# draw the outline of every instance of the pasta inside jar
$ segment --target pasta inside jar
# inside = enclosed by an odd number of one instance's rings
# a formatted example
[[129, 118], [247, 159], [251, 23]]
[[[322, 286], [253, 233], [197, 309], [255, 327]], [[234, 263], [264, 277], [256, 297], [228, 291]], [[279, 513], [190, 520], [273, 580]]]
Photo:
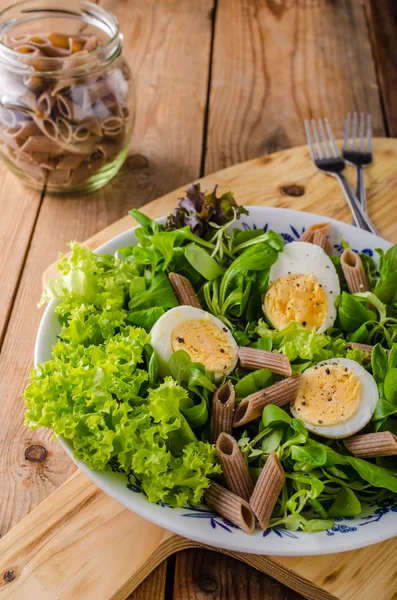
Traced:
[[[130, 71], [122, 55], [122, 38], [115, 17], [97, 5], [76, 0], [57, 3], [54, 9], [42, 8], [38, 0], [28, 0], [5, 10], [0, 17], [0, 153], [10, 168], [31, 185], [55, 193], [60, 193], [98, 189], [110, 180], [120, 168], [128, 151], [135, 115], [134, 89]], [[33, 5], [30, 11], [26, 11], [26, 5]], [[32, 11], [38, 16], [32, 18]]]

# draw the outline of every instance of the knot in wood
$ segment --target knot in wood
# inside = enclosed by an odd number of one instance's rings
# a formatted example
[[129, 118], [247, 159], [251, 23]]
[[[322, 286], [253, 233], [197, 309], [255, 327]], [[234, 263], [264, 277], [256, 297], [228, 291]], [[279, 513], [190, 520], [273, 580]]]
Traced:
[[280, 189], [283, 194], [294, 197], [299, 197], [303, 195], [304, 195], [305, 191], [304, 187], [297, 184], [290, 184], [292, 185], [288, 185], [280, 186]]
[[16, 573], [15, 570], [11, 569], [9, 569], [4, 573], [3, 578], [5, 582], [9, 582], [13, 581], [16, 577]]
[[46, 459], [47, 455], [47, 451], [43, 446], [37, 445], [33, 445], [28, 447], [25, 451], [25, 459], [31, 462], [37, 463], [41, 463], [42, 462]]
[[217, 581], [213, 578], [209, 576], [203, 576], [198, 579], [197, 583], [201, 591], [208, 593], [213, 593], [217, 591], [218, 589], [218, 585]]
[[131, 169], [132, 170], [139, 170], [147, 168], [149, 166], [149, 162], [147, 158], [144, 156], [140, 154], [134, 154], [132, 155], [131, 155], [127, 158], [126, 163], [127, 167]]

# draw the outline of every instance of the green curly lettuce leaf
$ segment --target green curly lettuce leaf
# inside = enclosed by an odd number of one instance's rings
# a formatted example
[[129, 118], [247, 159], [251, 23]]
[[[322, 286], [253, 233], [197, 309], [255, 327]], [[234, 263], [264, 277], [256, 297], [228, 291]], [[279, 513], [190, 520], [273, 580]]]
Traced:
[[60, 340], [53, 348], [53, 358], [31, 372], [31, 381], [24, 394], [26, 405], [25, 423], [34, 429], [40, 426], [51, 428], [56, 436], [61, 435], [72, 443], [76, 457], [85, 461], [90, 468], [97, 470], [107, 469], [110, 461], [115, 459], [125, 471], [133, 471], [151, 502], [161, 501], [176, 506], [186, 503], [198, 504], [209, 482], [207, 476], [220, 472], [213, 446], [198, 441], [180, 411], [180, 403], [187, 398], [187, 392], [169, 377], [155, 389], [147, 389], [148, 373], [143, 367], [145, 345], [149, 343], [149, 336], [142, 328], [126, 327], [99, 346], [70, 345]]

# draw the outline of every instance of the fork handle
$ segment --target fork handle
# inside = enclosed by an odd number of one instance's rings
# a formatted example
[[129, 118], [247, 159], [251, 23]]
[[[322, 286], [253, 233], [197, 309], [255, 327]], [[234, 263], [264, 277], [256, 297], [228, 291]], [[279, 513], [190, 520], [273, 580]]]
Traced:
[[359, 200], [362, 209], [364, 213], [367, 213], [366, 190], [365, 188], [364, 175], [364, 169], [362, 165], [358, 165], [356, 168], [356, 194]]
[[363, 211], [361, 207], [358, 199], [343, 174], [336, 174], [336, 178], [337, 178], [343, 190], [344, 194], [349, 206], [352, 213], [355, 224], [360, 228], [375, 234], [376, 235], [380, 235], [367, 215]]

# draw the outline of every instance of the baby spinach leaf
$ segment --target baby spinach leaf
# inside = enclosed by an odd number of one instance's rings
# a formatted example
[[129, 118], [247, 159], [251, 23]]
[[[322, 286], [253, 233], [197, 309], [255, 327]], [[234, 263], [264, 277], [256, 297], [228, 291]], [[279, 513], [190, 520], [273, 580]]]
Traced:
[[390, 350], [388, 361], [388, 367], [391, 368], [397, 367], [397, 343], [393, 343]]
[[361, 504], [353, 491], [346, 486], [343, 486], [338, 493], [329, 510], [328, 515], [335, 518], [340, 517], [355, 516], [361, 514]]
[[[151, 281], [148, 289], [144, 291], [135, 289], [132, 290], [130, 285], [130, 296], [129, 309], [132, 310], [132, 309], [145, 306], [146, 307], [160, 306], [164, 308], [171, 308], [179, 305], [168, 278], [164, 272], [159, 272]], [[132, 280], [131, 283], [137, 280]]]
[[[387, 399], [385, 395], [384, 387], [384, 383], [378, 383], [379, 395], [379, 399], [373, 416], [373, 420], [376, 421], [385, 420], [389, 416], [397, 413], [397, 403]], [[377, 431], [380, 428], [376, 427]]]
[[173, 353], [170, 358], [168, 362], [168, 366], [170, 370], [172, 377], [179, 383], [187, 383], [189, 379], [190, 375], [192, 362], [190, 357], [188, 353], [181, 349]]
[[274, 429], [265, 436], [262, 441], [262, 453], [267, 455], [276, 450], [280, 445], [284, 430], [281, 428]]
[[397, 368], [391, 368], [387, 373], [384, 380], [384, 393], [386, 398], [389, 402], [397, 404]]
[[199, 363], [192, 363], [188, 383], [189, 389], [197, 387], [201, 387], [211, 392], [215, 392], [217, 388], [206, 373], [203, 365]]
[[348, 332], [354, 332], [367, 321], [374, 317], [373, 312], [368, 310], [363, 303], [358, 300], [355, 296], [346, 292], [342, 292], [338, 313], [339, 324], [342, 330]]
[[250, 373], [238, 381], [235, 385], [235, 390], [237, 397], [244, 398], [249, 395], [262, 389], [270, 385], [272, 376], [272, 372], [268, 369], [259, 369], [261, 370], [254, 371]]
[[311, 447], [291, 445], [291, 456], [293, 460], [303, 462], [315, 466], [320, 466], [324, 465], [327, 461], [327, 453], [323, 448], [319, 447]]
[[208, 408], [207, 403], [204, 397], [201, 397], [199, 403], [195, 404], [192, 399], [188, 405], [181, 402], [181, 412], [186, 418], [190, 426], [194, 429], [203, 426], [207, 422], [208, 418]]
[[262, 422], [264, 427], [274, 426], [278, 424], [285, 424], [290, 425], [291, 421], [291, 417], [282, 409], [275, 405], [269, 404], [264, 408], [262, 416]]
[[304, 532], [314, 532], [325, 531], [332, 528], [334, 525], [334, 521], [331, 519], [311, 519], [306, 521], [305, 525], [303, 527]]
[[272, 349], [273, 343], [271, 338], [269, 337], [262, 337], [264, 338], [260, 338], [255, 342], [250, 345], [254, 348], [255, 348], [267, 351], [271, 351]]
[[373, 349], [371, 357], [371, 361], [372, 373], [377, 382], [384, 382], [388, 369], [388, 356], [387, 352], [380, 344], [376, 344]]
[[156, 322], [165, 312], [164, 308], [160, 307], [153, 307], [148, 309], [132, 312], [128, 315], [127, 320], [132, 324], [138, 327], [142, 327], [147, 330], [150, 330]]
[[260, 271], [267, 268], [270, 268], [277, 258], [278, 252], [266, 243], [259, 243], [247, 249], [233, 261], [223, 276], [220, 288], [220, 299], [222, 306], [225, 301], [229, 287], [236, 276], [241, 273], [246, 274], [247, 271]]
[[173, 258], [174, 245], [178, 235], [174, 232], [160, 232], [155, 234], [151, 238], [151, 242], [155, 248], [159, 250], [164, 260], [163, 269], [166, 270], [170, 263]]
[[379, 268], [379, 272], [380, 276], [375, 288], [375, 295], [383, 302], [390, 305], [395, 303], [397, 299], [397, 245], [395, 245], [390, 248], [384, 254], [382, 250], [376, 249], [380, 257]]
[[206, 279], [210, 281], [219, 277], [223, 274], [224, 270], [215, 259], [210, 256], [204, 249], [194, 244], [190, 244], [185, 247], [185, 254], [186, 258], [192, 267]]
[[366, 461], [362, 459], [350, 456], [345, 457], [348, 462], [362, 478], [373, 486], [387, 489], [393, 492], [397, 493], [397, 476], [396, 476], [387, 470], [372, 463]]

